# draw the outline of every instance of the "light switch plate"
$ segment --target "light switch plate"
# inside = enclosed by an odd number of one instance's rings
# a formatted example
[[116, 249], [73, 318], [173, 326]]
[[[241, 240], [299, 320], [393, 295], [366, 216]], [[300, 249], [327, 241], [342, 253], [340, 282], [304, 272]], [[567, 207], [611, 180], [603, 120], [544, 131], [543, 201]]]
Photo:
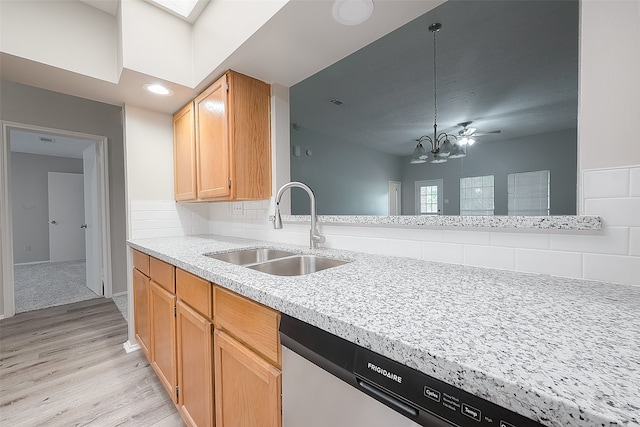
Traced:
[[244, 212], [243, 211], [243, 203], [241, 202], [233, 202], [232, 205], [231, 209], [232, 211], [232, 215], [237, 216], [242, 216]]

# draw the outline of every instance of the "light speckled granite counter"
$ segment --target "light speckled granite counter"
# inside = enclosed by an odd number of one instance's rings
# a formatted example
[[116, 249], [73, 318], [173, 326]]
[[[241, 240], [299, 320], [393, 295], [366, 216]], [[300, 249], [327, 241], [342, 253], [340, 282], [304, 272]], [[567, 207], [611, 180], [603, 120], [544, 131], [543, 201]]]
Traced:
[[[192, 236], [133, 240], [128, 245], [220, 285], [498, 404], [550, 426], [640, 426], [640, 287], [627, 286], [432, 262], [325, 249], [312, 251], [301, 247], [218, 236]], [[202, 253], [263, 246], [274, 247], [350, 260], [354, 262], [305, 276], [291, 277], [274, 276], [206, 257]]]
[[[558, 230], [600, 230], [602, 225], [600, 216], [574, 216], [570, 215], [560, 216], [460, 216], [438, 215], [426, 215], [414, 216], [410, 215], [396, 216], [337, 215], [318, 215], [318, 222], [328, 224], [372, 225], [410, 227], [495, 228], [521, 229]], [[284, 222], [294, 222], [309, 223], [310, 215], [281, 215]], [[272, 215], [269, 220], [274, 220]]]

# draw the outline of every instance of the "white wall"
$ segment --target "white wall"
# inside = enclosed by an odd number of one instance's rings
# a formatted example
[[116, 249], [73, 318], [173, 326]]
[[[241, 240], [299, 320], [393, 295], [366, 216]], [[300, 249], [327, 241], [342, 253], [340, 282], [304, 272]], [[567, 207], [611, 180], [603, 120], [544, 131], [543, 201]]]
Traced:
[[107, 13], [78, 1], [66, 1], [58, 2], [29, 0], [31, 1], [0, 1], [0, 51], [110, 82], [117, 82], [119, 74], [117, 67], [117, 23], [115, 18]]
[[637, 126], [640, 116], [640, 1], [619, 0], [603, 1], [585, 0], [581, 4], [580, 59], [581, 63], [579, 81], [579, 168], [586, 169], [621, 166], [640, 163], [640, 146]]
[[194, 87], [193, 68], [192, 25], [143, 0], [127, 0], [121, 2], [121, 23], [122, 63], [124, 68], [136, 71], [190, 87]]
[[124, 109], [125, 121], [127, 192], [128, 200], [160, 200], [173, 198], [173, 142], [172, 115], [153, 112], [127, 104]]
[[243, 1], [211, 1], [194, 24], [193, 33], [194, 81], [201, 82], [265, 23], [283, 7], [290, 0], [274, 0], [270, 1], [250, 0]]
[[83, 163], [81, 159], [69, 158], [21, 153], [11, 153], [11, 192], [14, 264], [50, 260], [49, 248], [48, 181], [48, 172], [54, 172], [83, 173]]
[[127, 195], [128, 201], [129, 230], [128, 238], [137, 238], [200, 234], [208, 232], [208, 207], [204, 204], [178, 204], [174, 202], [173, 175], [173, 139], [172, 116], [147, 110], [133, 106], [125, 105]]

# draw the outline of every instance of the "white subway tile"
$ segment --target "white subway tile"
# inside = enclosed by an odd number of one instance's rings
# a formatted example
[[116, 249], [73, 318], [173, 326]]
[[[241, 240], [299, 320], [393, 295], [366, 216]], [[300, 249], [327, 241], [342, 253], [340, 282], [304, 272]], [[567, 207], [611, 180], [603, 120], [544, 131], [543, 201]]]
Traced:
[[162, 219], [179, 219], [179, 216], [177, 210], [173, 209], [175, 210], [165, 211], [163, 211], [162, 214]]
[[173, 200], [164, 200], [166, 201], [161, 201], [160, 205], [160, 209], [167, 211], [175, 211], [176, 209], [176, 202]]
[[421, 259], [422, 255], [422, 242], [413, 240], [388, 239], [385, 252], [386, 255], [419, 259]]
[[511, 248], [497, 247], [474, 245], [464, 245], [464, 264], [509, 270], [515, 270], [515, 249]]
[[182, 222], [178, 219], [170, 219], [168, 220], [162, 220], [163, 227], [166, 228], [182, 228]]
[[154, 213], [154, 211], [138, 210], [132, 210], [130, 214], [130, 220], [133, 221], [141, 221], [146, 220], [153, 219]]
[[159, 229], [163, 227], [163, 222], [160, 220], [145, 220], [141, 221], [131, 221], [131, 230], [154, 229]]
[[516, 271], [531, 272], [565, 277], [582, 278], [582, 254], [578, 252], [563, 252], [542, 250], [524, 249], [518, 249], [516, 252]]
[[628, 252], [629, 238], [628, 227], [617, 227], [605, 226], [601, 231], [589, 231], [566, 233], [551, 234], [551, 250], [564, 251], [596, 253], [626, 255]]
[[328, 237], [326, 242], [323, 246], [327, 248], [336, 249], [355, 251], [360, 251], [361, 245], [361, 238], [352, 236], [347, 236], [333, 235]]
[[149, 229], [143, 229], [133, 230], [132, 228], [131, 233], [131, 239], [151, 238], [156, 236], [155, 230]]
[[622, 169], [598, 170], [587, 171], [583, 174], [584, 179], [583, 183], [584, 193], [583, 195], [585, 199], [596, 198], [606, 198], [627, 197], [629, 194], [629, 169]]
[[190, 235], [194, 235], [207, 234], [208, 232], [208, 226], [201, 227], [197, 226], [193, 226], [195, 227], [191, 227], [190, 231]]
[[464, 261], [464, 246], [461, 244], [444, 243], [434, 242], [422, 242], [422, 257], [424, 260], [441, 262], [462, 264]]
[[459, 243], [475, 245], [490, 245], [491, 234], [487, 231], [479, 231], [457, 230], [442, 230], [442, 241], [449, 243]]
[[584, 269], [583, 278], [588, 279], [629, 284], [640, 285], [640, 258], [635, 256], [622, 256], [594, 254], [584, 254]]
[[386, 239], [374, 238], [370, 238], [360, 237], [360, 247], [359, 251], [366, 253], [372, 254], [387, 255], [388, 249], [387, 250], [388, 242]]
[[640, 228], [631, 228], [629, 238], [629, 255], [640, 256]]
[[627, 198], [601, 199], [589, 199], [585, 200], [585, 215], [597, 215], [602, 217], [604, 226], [640, 226], [640, 197], [629, 197]]
[[131, 211], [135, 211], [144, 210], [140, 208], [142, 207], [140, 206], [144, 206], [143, 201], [134, 200], [130, 200], [128, 206]]
[[542, 249], [548, 249], [550, 246], [550, 236], [547, 231], [536, 233], [510, 232], [509, 231], [490, 232], [490, 242], [491, 246], [499, 246], [519, 248]]
[[640, 197], [640, 167], [630, 168], [630, 196], [635, 197]]

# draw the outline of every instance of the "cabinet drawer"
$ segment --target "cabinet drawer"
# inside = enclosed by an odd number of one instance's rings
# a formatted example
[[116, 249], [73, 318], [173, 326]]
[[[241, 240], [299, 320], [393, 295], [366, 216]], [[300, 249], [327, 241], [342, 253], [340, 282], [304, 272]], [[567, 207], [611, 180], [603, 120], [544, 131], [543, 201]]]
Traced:
[[192, 274], [178, 268], [176, 271], [176, 293], [179, 299], [187, 304], [197, 311], [209, 318], [213, 320], [212, 284], [209, 282]]
[[281, 350], [278, 331], [280, 319], [280, 313], [270, 308], [261, 305], [244, 297], [221, 288], [214, 286], [214, 298], [215, 326], [226, 331], [260, 354], [277, 367], [281, 368]]
[[158, 259], [150, 257], [149, 263], [150, 277], [155, 282], [170, 293], [175, 294], [175, 267], [172, 265]]
[[149, 276], [150, 268], [150, 256], [134, 249], [133, 252], [133, 263], [134, 267], [147, 276]]

